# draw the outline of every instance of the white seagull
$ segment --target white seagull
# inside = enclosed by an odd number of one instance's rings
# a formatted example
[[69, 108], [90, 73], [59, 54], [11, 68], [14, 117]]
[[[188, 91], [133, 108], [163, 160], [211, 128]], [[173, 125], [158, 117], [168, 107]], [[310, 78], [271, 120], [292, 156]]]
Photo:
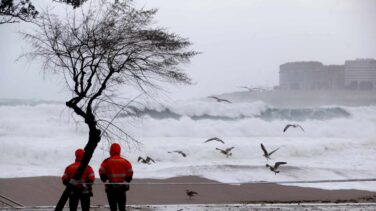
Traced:
[[140, 156], [139, 156], [137, 161], [140, 162], [141, 162], [145, 164], [151, 164], [151, 162], [155, 163], [155, 162], [151, 157], [147, 156], [146, 159], [145, 159]]
[[256, 88], [244, 86], [242, 86], [238, 88], [243, 88], [248, 90], [249, 92], [258, 91], [265, 91], [265, 89], [260, 88]]
[[273, 165], [275, 166], [271, 166], [268, 164], [266, 164], [266, 168], [267, 167], [276, 174], [280, 172], [279, 170], [278, 172], [278, 168], [280, 165], [284, 165], [288, 163], [286, 162], [277, 162]]
[[223, 154], [226, 155], [227, 159], [229, 156], [232, 156], [231, 150], [235, 148], [234, 147], [230, 147], [228, 148], [227, 148], [224, 150], [217, 148], [215, 149], [218, 150]]
[[217, 137], [213, 137], [213, 138], [208, 139], [203, 143], [206, 143], [212, 141], [216, 141], [221, 143], [224, 144], [224, 141], [221, 139]]
[[280, 148], [278, 148], [270, 152], [269, 153], [261, 142], [261, 149], [262, 149], [264, 154], [263, 155], [267, 160], [272, 158], [269, 157]]
[[207, 97], [210, 98], [214, 99], [218, 102], [223, 102], [232, 103], [232, 102], [226, 99], [215, 97], [217, 96], [211, 96]]
[[300, 128], [304, 133], [304, 131], [303, 127], [298, 124], [287, 124], [283, 130], [284, 133], [288, 128], [292, 127], [295, 128]]
[[176, 151], [170, 151], [167, 153], [178, 153], [182, 155], [184, 157], [186, 157], [186, 153], [182, 152], [184, 151], [178, 150], [174, 150]]
[[194, 191], [186, 189], [186, 194], [189, 198], [190, 200], [193, 196], [198, 195], [198, 193]]

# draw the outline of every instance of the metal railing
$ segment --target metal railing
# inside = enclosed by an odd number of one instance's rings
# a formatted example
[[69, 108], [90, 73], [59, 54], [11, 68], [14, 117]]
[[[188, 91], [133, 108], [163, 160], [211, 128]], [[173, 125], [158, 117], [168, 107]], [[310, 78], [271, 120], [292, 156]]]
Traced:
[[1, 194], [0, 195], [0, 207], [4, 207], [17, 208], [21, 208], [25, 207], [24, 205], [18, 202], [17, 202], [14, 200]]
[[82, 183], [76, 182], [75, 184], [99, 185], [107, 184], [120, 185], [128, 184], [137, 185], [232, 185], [253, 184], [294, 184], [315, 183], [338, 183], [359, 182], [375, 182], [376, 178], [365, 178], [363, 179], [340, 179], [334, 180], [336, 179], [330, 180], [302, 180], [280, 181], [250, 181], [242, 183], [236, 182], [182, 182], [146, 182], [116, 183], [105, 182], [101, 183], [99, 182], [97, 183]]

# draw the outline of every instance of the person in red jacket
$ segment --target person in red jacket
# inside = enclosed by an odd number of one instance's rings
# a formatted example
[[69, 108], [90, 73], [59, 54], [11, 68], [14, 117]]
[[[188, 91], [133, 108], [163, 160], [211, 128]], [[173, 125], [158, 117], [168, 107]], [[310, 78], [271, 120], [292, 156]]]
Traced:
[[[133, 175], [133, 171], [131, 163], [125, 159], [120, 156], [121, 148], [119, 144], [115, 143], [110, 146], [110, 157], [103, 161], [99, 170], [100, 177], [103, 182], [110, 182], [105, 187], [106, 192], [111, 211], [117, 211], [117, 207], [121, 211], [125, 211], [126, 203], [126, 193], [129, 189], [129, 185], [124, 182], [131, 182]], [[110, 184], [114, 182], [116, 184]]]
[[93, 169], [88, 165], [79, 181], [73, 179], [73, 177], [80, 164], [81, 161], [85, 153], [83, 149], [77, 149], [75, 152], [75, 162], [66, 167], [64, 174], [62, 177], [62, 181], [64, 185], [68, 186], [68, 185], [72, 187], [72, 191], [69, 197], [69, 203], [70, 211], [76, 211], [78, 206], [79, 201], [81, 201], [81, 207], [82, 211], [89, 211], [90, 207], [90, 197], [93, 195], [91, 185], [86, 183], [94, 183], [95, 177]]

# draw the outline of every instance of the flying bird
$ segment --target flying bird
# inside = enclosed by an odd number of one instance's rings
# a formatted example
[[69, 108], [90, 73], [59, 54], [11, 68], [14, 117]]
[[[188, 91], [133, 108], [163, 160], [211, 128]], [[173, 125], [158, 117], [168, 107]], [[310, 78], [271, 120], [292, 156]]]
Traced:
[[269, 153], [261, 142], [261, 149], [262, 149], [264, 154], [263, 155], [267, 160], [272, 158], [269, 157], [280, 148], [278, 148], [270, 152]]
[[266, 164], [266, 168], [267, 167], [276, 174], [280, 172], [279, 170], [278, 172], [278, 168], [280, 165], [284, 165], [288, 163], [286, 162], [275, 162], [274, 166], [270, 166], [269, 164]]
[[182, 155], [184, 157], [186, 157], [186, 153], [183, 153], [185, 152], [178, 150], [174, 150], [176, 151], [170, 151], [167, 153], [178, 153]]
[[208, 139], [203, 143], [206, 143], [212, 141], [216, 141], [221, 143], [224, 144], [224, 141], [221, 139], [217, 137], [213, 137], [213, 138]]
[[238, 88], [243, 88], [248, 90], [250, 92], [257, 91], [257, 90], [261, 91], [265, 91], [265, 89], [259, 88], [254, 88], [245, 86], [242, 86]]
[[218, 102], [223, 102], [232, 103], [232, 102], [226, 99], [220, 98], [213, 96], [209, 96], [211, 97], [207, 97], [210, 98], [214, 99]]
[[287, 124], [283, 130], [284, 133], [288, 128], [292, 127], [294, 128], [298, 128], [296, 127], [300, 128], [304, 133], [304, 131], [303, 127], [298, 124]]
[[151, 162], [155, 163], [155, 162], [151, 157], [147, 156], [146, 159], [145, 159], [140, 156], [139, 156], [137, 161], [140, 162], [141, 162], [145, 164], [151, 164]]
[[194, 191], [186, 189], [186, 195], [189, 197], [190, 201], [193, 196], [198, 195], [198, 193]]
[[218, 150], [223, 154], [226, 155], [227, 159], [229, 156], [232, 156], [231, 150], [235, 148], [233, 147], [229, 147], [231, 148], [227, 148], [224, 150], [217, 148], [215, 149]]

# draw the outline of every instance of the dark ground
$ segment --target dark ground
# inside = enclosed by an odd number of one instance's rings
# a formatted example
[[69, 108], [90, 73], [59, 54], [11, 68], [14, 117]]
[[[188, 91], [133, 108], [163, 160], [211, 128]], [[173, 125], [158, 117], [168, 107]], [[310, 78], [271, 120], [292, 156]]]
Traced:
[[[333, 203], [350, 202], [354, 203], [363, 202], [376, 202], [376, 192], [353, 190], [327, 190], [312, 188], [307, 188], [274, 184], [249, 184], [233, 185], [223, 184], [203, 178], [190, 176], [185, 176], [161, 180], [151, 179], [134, 179], [131, 184], [131, 188], [127, 195], [129, 205], [151, 205], [180, 204], [236, 204], [259, 203], [299, 203], [303, 202], [314, 203]], [[0, 179], [0, 194], [10, 198], [26, 206], [47, 206], [56, 205], [64, 187], [61, 182], [59, 177], [28, 177], [26, 178], [20, 178]], [[108, 205], [104, 189], [98, 178], [93, 188], [94, 195], [92, 199], [92, 205]], [[187, 189], [194, 190], [200, 194], [194, 197], [190, 200], [186, 195], [185, 190]], [[165, 183], [212, 183], [210, 184], [163, 184]], [[161, 183], [159, 184], [144, 184], [146, 183]]]

